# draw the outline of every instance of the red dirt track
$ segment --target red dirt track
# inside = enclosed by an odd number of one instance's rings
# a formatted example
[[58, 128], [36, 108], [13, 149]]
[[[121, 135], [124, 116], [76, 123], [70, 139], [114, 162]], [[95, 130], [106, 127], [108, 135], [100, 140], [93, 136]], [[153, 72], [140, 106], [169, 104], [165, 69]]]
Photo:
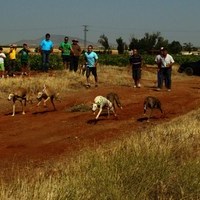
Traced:
[[[58, 111], [53, 111], [52, 105], [48, 102], [48, 107], [44, 108], [42, 104], [38, 109], [35, 104], [32, 105], [28, 104], [26, 108], [26, 115], [22, 115], [20, 104], [16, 105], [17, 114], [13, 117], [11, 115], [12, 107], [11, 102], [7, 103], [8, 107], [5, 108], [1, 106], [0, 121], [0, 154], [1, 164], [8, 161], [19, 162], [27, 160], [43, 161], [63, 155], [68, 155], [89, 146], [97, 146], [100, 144], [112, 141], [133, 131], [144, 129], [154, 125], [168, 121], [178, 116], [185, 114], [191, 110], [199, 108], [200, 102], [200, 94], [199, 77], [183, 77], [177, 81], [173, 79], [173, 87], [171, 93], [165, 90], [157, 92], [150, 81], [146, 80], [142, 82], [143, 87], [136, 89], [130, 86], [107, 86], [103, 83], [97, 88], [92, 87], [88, 89], [83, 88], [66, 95], [64, 99], [60, 102], [55, 102]], [[105, 95], [110, 92], [115, 92], [119, 94], [123, 106], [123, 110], [117, 108], [117, 115], [116, 119], [112, 114], [109, 118], [102, 114], [96, 124], [92, 121], [95, 117], [90, 111], [86, 112], [70, 112], [69, 108], [75, 105], [83, 104], [91, 105], [94, 98], [98, 95]], [[161, 101], [164, 112], [163, 116], [159, 111], [155, 110], [149, 123], [143, 115], [143, 104], [144, 98], [149, 95], [157, 96]]]

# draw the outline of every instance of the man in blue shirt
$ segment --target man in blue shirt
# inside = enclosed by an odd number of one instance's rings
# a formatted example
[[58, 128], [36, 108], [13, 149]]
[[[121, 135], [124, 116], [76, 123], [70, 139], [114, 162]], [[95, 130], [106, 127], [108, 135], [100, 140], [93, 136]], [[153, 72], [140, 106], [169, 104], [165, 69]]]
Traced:
[[39, 48], [40, 51], [42, 56], [42, 71], [47, 72], [48, 72], [49, 66], [49, 56], [51, 52], [52, 54], [53, 50], [53, 43], [50, 39], [50, 35], [48, 32], [45, 36], [45, 39], [41, 41]]
[[93, 46], [91, 45], [89, 45], [87, 51], [88, 52], [85, 52], [86, 68], [86, 78], [87, 84], [86, 82], [86, 87], [90, 87], [89, 76], [90, 78], [90, 76], [91, 71], [95, 79], [95, 87], [98, 87], [98, 80], [96, 67], [97, 65], [98, 57], [96, 53], [94, 52], [93, 51]]

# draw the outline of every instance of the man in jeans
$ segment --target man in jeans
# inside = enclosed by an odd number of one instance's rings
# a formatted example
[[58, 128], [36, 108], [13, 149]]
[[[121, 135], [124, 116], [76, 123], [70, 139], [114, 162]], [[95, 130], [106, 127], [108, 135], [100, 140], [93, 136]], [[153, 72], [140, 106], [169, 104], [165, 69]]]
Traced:
[[42, 71], [44, 72], [48, 72], [49, 66], [49, 57], [50, 55], [53, 51], [53, 43], [50, 39], [50, 35], [48, 32], [45, 36], [45, 39], [41, 41], [39, 48], [40, 53], [41, 51], [42, 59]]
[[157, 91], [161, 90], [163, 86], [163, 82], [165, 79], [165, 86], [167, 89], [167, 91], [171, 91], [171, 79], [172, 65], [174, 64], [174, 60], [172, 56], [168, 54], [167, 49], [166, 49], [163, 47], [161, 47], [160, 52], [160, 54], [156, 56], [155, 61], [157, 63], [158, 67], [158, 86]]

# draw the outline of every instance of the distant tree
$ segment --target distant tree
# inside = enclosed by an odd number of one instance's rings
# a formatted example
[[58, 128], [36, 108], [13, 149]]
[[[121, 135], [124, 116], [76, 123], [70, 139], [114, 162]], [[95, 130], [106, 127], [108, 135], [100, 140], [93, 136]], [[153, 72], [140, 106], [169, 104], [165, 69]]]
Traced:
[[109, 50], [110, 48], [108, 41], [108, 38], [103, 34], [104, 35], [100, 35], [100, 39], [98, 41], [103, 47], [105, 51]]
[[139, 49], [139, 40], [133, 36], [130, 41], [129, 48], [129, 50], [138, 49]]
[[136, 49], [140, 49], [141, 52], [148, 52], [155, 49], [158, 49], [163, 46], [166, 47], [168, 46], [168, 40], [166, 40], [161, 36], [160, 32], [156, 32], [158, 33], [148, 34], [150, 33], [145, 33], [144, 37], [140, 39], [138, 39], [134, 37], [133, 36], [129, 45], [129, 48], [130, 50], [136, 48]]
[[191, 52], [193, 47], [193, 46], [190, 42], [188, 43], [184, 43], [183, 46], [183, 50]]
[[181, 46], [180, 42], [176, 41], [171, 41], [173, 42], [168, 45], [168, 51], [169, 49], [170, 53], [177, 54], [181, 52], [182, 50], [182, 44]]
[[122, 38], [121, 37], [117, 39], [116, 40], [117, 44], [118, 44], [117, 48], [118, 52], [118, 54], [123, 54], [124, 52], [125, 47], [125, 43], [124, 43]]

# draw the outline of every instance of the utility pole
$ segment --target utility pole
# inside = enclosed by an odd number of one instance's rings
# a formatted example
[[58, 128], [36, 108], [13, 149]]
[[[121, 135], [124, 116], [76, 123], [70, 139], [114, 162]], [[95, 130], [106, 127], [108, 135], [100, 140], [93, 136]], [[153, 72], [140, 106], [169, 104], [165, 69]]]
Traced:
[[88, 25], [83, 25], [84, 29], [84, 50], [86, 50], [87, 37], [87, 33], [88, 29], [87, 30]]

